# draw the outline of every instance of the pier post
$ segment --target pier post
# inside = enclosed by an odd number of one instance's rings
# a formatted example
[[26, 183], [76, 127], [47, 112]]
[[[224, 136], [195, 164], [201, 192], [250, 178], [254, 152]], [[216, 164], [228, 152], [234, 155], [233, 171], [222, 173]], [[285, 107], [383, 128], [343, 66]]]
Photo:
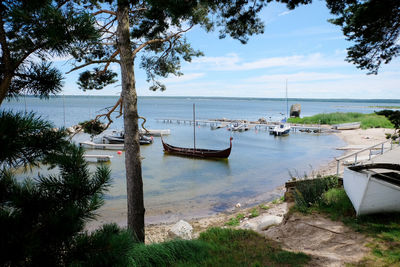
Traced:
[[385, 153], [384, 152], [384, 144], [382, 144], [381, 147], [381, 154]]
[[339, 160], [335, 160], [337, 161], [337, 176], [339, 176], [339, 172], [340, 162]]

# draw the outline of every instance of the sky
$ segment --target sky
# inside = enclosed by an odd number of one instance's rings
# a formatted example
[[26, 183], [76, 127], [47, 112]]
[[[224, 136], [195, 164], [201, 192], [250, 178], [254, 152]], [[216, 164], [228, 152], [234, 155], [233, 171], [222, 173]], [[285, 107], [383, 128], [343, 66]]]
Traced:
[[[265, 24], [265, 31], [263, 35], [252, 36], [247, 44], [243, 45], [239, 41], [228, 38], [220, 40], [217, 32], [207, 33], [202, 28], [195, 28], [185, 34], [194, 49], [203, 51], [204, 57], [194, 58], [191, 63], [182, 62], [182, 71], [185, 75], [178, 77], [173, 76], [162, 80], [168, 88], [165, 92], [150, 91], [144, 71], [139, 68], [139, 62], [135, 62], [136, 88], [139, 96], [186, 96], [280, 98], [285, 97], [286, 79], [289, 98], [347, 98], [370, 99], [400, 99], [400, 57], [381, 67], [378, 75], [366, 75], [367, 71], [359, 69], [354, 65], [345, 61], [346, 49], [352, 44], [345, 39], [339, 27], [326, 21], [333, 17], [325, 5], [325, 1], [314, 1], [313, 4], [299, 7], [292, 11], [288, 10], [285, 5], [276, 3], [269, 4], [262, 12], [261, 17]], [[76, 84], [79, 70], [65, 75], [63, 95], [119, 95], [122, 83], [118, 82], [103, 89], [83, 92]], [[65, 73], [72, 68], [69, 62], [62, 59], [54, 59], [55, 64]], [[114, 64], [113, 69], [118, 71], [119, 66]]]

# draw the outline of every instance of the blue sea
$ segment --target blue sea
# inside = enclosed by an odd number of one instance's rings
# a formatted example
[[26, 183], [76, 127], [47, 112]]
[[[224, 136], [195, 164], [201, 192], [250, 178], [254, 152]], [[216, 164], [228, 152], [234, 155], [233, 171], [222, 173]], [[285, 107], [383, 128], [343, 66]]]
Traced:
[[[196, 126], [196, 147], [200, 148], [223, 149], [229, 146], [229, 136], [234, 137], [232, 152], [228, 160], [207, 160], [178, 157], [164, 154], [160, 139], [155, 136], [153, 144], [141, 147], [146, 217], [146, 223], [155, 223], [172, 221], [182, 218], [200, 217], [231, 209], [237, 203], [252, 205], [278, 197], [276, 189], [290, 179], [290, 174], [300, 175], [317, 169], [342, 153], [334, 148], [345, 145], [338, 137], [328, 134], [292, 133], [285, 137], [276, 137], [269, 135], [267, 131], [252, 129], [246, 132], [233, 133], [225, 129], [211, 130], [209, 126]], [[188, 124], [166, 123], [162, 119], [192, 119], [192, 106], [196, 103], [196, 118], [200, 120], [220, 118], [255, 120], [262, 118], [276, 121], [282, 119], [287, 111], [286, 99], [218, 98], [194, 97], [139, 97], [138, 103], [139, 115], [147, 118], [146, 129], [171, 129], [171, 135], [165, 137], [165, 141], [173, 145], [189, 147], [193, 145], [193, 126]], [[22, 98], [3, 103], [0, 109], [11, 109], [17, 111], [33, 111], [53, 122], [56, 127], [67, 127], [92, 118], [115, 104], [117, 97], [107, 96], [57, 96], [46, 100], [30, 97]], [[107, 222], [114, 221], [123, 225], [126, 219], [126, 192], [124, 154], [118, 156], [116, 151], [88, 150], [87, 154], [108, 154], [114, 156], [108, 165], [111, 169], [113, 184], [106, 196], [106, 203], [100, 212], [99, 222]], [[302, 107], [301, 116], [309, 116], [319, 113], [342, 112], [355, 112], [370, 113], [378, 109], [371, 106], [400, 106], [400, 100], [297, 99], [288, 99], [288, 105], [299, 103]], [[117, 118], [110, 127], [121, 130], [123, 126], [122, 118]], [[79, 136], [80, 140], [89, 139], [89, 135]], [[44, 168], [33, 172], [48, 173]], [[97, 164], [93, 163], [89, 166], [95, 171]], [[28, 173], [21, 176], [34, 176], [36, 173]]]

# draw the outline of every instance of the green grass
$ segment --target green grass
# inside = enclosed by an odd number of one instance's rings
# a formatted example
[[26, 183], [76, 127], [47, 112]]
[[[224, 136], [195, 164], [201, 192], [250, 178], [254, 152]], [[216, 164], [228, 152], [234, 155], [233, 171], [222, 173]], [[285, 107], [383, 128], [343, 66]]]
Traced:
[[238, 218], [232, 217], [234, 218], [230, 218], [228, 222], [225, 223], [226, 226], [239, 226], [240, 222]]
[[261, 209], [266, 210], [270, 209], [270, 207], [264, 204], [260, 204], [259, 207]]
[[382, 214], [356, 217], [355, 212], [351, 203], [343, 188], [333, 188], [324, 193], [319, 201], [314, 202], [314, 205], [308, 208], [307, 212], [320, 212], [329, 215], [334, 220], [340, 220], [350, 227], [359, 232], [361, 232], [373, 238], [373, 242], [368, 245], [372, 251], [371, 255], [363, 262], [368, 266], [400, 266], [400, 213]]
[[259, 216], [259, 212], [256, 206], [255, 208], [253, 208], [250, 212], [250, 218], [258, 217]]
[[278, 244], [273, 241], [269, 240], [253, 231], [247, 230], [239, 230], [216, 228], [212, 228], [201, 234], [198, 240], [213, 247], [210, 250], [210, 255], [206, 257], [201, 261], [182, 260], [174, 266], [301, 266], [305, 264], [310, 260], [309, 256], [303, 253], [295, 253], [282, 250]]
[[290, 123], [309, 124], [326, 124], [330, 125], [344, 123], [357, 122], [361, 122], [361, 128], [365, 129], [370, 128], [394, 128], [393, 124], [384, 116], [375, 114], [376, 113], [367, 114], [352, 112], [343, 113], [339, 112], [334, 113], [329, 113], [317, 114], [313, 116], [300, 118], [291, 118], [288, 120]]

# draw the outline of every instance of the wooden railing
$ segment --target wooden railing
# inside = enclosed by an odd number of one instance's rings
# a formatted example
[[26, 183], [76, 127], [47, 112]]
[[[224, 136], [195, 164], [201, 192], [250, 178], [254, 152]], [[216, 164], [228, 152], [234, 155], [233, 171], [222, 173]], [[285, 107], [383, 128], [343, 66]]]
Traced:
[[[344, 159], [354, 156], [354, 165], [356, 165], [357, 164], [358, 154], [369, 150], [369, 160], [370, 160], [372, 156], [372, 152], [370, 151], [375, 150], [378, 146], [380, 150], [381, 151], [377, 150], [381, 153], [378, 154], [384, 154], [385, 150], [385, 147], [384, 147], [386, 143], [390, 143], [390, 148], [389, 148], [385, 151], [389, 151], [393, 149], [393, 146], [396, 144], [393, 144], [392, 140], [388, 140], [363, 149], [357, 151], [340, 157], [335, 158], [335, 159], [337, 163], [337, 175], [339, 175], [340, 162]], [[400, 147], [400, 143], [396, 145]]]

